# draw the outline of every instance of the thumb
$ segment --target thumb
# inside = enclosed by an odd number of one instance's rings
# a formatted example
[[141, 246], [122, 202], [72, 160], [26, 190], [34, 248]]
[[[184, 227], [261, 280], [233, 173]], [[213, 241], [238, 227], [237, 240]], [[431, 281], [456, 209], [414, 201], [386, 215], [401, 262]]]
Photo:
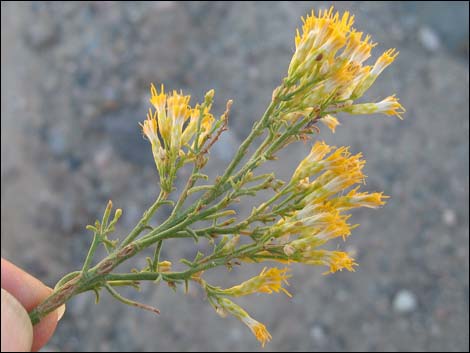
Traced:
[[2, 288], [1, 291], [1, 351], [4, 352], [25, 351], [30, 352], [33, 340], [33, 328], [27, 312], [23, 306], [12, 295]]

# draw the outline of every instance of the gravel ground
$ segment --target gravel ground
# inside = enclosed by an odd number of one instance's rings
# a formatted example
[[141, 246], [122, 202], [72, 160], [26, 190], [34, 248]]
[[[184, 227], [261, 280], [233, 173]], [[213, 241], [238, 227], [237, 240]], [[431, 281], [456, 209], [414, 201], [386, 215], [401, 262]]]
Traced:
[[[1, 254], [52, 286], [65, 272], [74, 270], [81, 264], [91, 238], [83, 227], [99, 216], [109, 197], [125, 211], [117, 233], [128, 231], [158, 190], [150, 152], [138, 129], [137, 122], [145, 117], [149, 82], [164, 82], [170, 89], [182, 89], [199, 101], [210, 87], [216, 89], [215, 111], [221, 113], [226, 99], [234, 99], [230, 130], [211, 153], [210, 175], [216, 175], [229, 160], [233, 152], [269, 102], [271, 92], [283, 76], [292, 54], [294, 32], [304, 13], [331, 3], [288, 2], [264, 3], [238, 2], [162, 3], [1, 3], [1, 62]], [[404, 122], [382, 117], [348, 117], [334, 136], [324, 129], [320, 136], [332, 144], [350, 145], [353, 151], [362, 151], [367, 159], [366, 173], [370, 190], [384, 190], [391, 198], [384, 210], [356, 212], [355, 219], [361, 224], [345, 247], [355, 253], [360, 266], [357, 272], [322, 277], [323, 268], [295, 267], [291, 284], [292, 300], [277, 295], [248, 298], [238, 301], [269, 328], [274, 338], [264, 349], [268, 351], [469, 351], [469, 193], [469, 138], [468, 3], [400, 3], [338, 2], [335, 7], [355, 13], [357, 26], [379, 42], [378, 50], [396, 46], [401, 53], [396, 63], [381, 76], [368, 97], [374, 99], [396, 92], [407, 110]], [[67, 312], [46, 351], [190, 351], [261, 350], [249, 331], [234, 319], [217, 317], [199, 289], [191, 287], [188, 294], [149, 284], [137, 297], [162, 309], [161, 317], [121, 305], [104, 295], [101, 304], [95, 305], [92, 295], [81, 295], [69, 302]], [[282, 162], [272, 165], [280, 177], [288, 177], [309, 147], [300, 143], [281, 157]], [[165, 247], [163, 255], [169, 259], [195, 255], [191, 242], [179, 241]], [[247, 278], [246, 272], [255, 273], [253, 268], [231, 272], [230, 283]], [[210, 275], [214, 283], [229, 283], [224, 269]]]

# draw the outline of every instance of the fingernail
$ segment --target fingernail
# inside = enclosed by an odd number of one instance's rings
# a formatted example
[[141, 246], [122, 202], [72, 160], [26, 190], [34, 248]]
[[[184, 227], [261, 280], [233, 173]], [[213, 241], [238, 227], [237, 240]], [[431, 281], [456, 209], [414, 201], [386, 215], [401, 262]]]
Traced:
[[23, 306], [12, 295], [2, 288], [1, 293], [1, 351], [13, 351], [30, 351], [33, 339], [33, 328], [28, 314]]
[[66, 308], [65, 304], [61, 305], [59, 308], [55, 309], [57, 310], [57, 321], [60, 321], [63, 316], [65, 312]]

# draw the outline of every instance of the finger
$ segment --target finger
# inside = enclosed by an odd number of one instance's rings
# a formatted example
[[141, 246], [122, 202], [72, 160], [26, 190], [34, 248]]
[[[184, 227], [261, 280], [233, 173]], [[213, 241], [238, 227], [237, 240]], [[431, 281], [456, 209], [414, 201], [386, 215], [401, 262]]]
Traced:
[[29, 352], [31, 348], [33, 339], [33, 328], [27, 312], [21, 304], [9, 293], [3, 289], [1, 291], [1, 352]]
[[[27, 311], [30, 311], [45, 299], [53, 290], [46, 286], [40, 281], [17, 267], [6, 260], [1, 258], [1, 286], [11, 294], [25, 307]], [[33, 339], [32, 350], [38, 350], [50, 339], [56, 327], [58, 318], [59, 318], [57, 310], [44, 317], [38, 324], [33, 327]]]
[[34, 352], [37, 351], [45, 345], [49, 340], [53, 334], [56, 328], [58, 320], [57, 310], [44, 317], [37, 325], [33, 326], [33, 342], [31, 350]]
[[11, 294], [25, 307], [28, 312], [30, 311], [44, 300], [53, 290], [46, 286], [42, 282], [25, 272], [8, 261], [2, 258], [1, 261], [1, 287], [7, 290]]

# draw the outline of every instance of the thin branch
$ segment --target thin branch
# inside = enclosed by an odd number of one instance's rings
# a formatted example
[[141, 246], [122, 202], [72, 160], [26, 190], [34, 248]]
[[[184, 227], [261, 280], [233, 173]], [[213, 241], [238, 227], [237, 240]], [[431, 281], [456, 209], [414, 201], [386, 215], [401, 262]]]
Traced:
[[159, 310], [151, 306], [131, 300], [122, 296], [111, 286], [107, 283], [104, 284], [105, 287], [112, 296], [119, 301], [125, 304], [143, 309], [152, 312], [156, 314], [160, 314]]

